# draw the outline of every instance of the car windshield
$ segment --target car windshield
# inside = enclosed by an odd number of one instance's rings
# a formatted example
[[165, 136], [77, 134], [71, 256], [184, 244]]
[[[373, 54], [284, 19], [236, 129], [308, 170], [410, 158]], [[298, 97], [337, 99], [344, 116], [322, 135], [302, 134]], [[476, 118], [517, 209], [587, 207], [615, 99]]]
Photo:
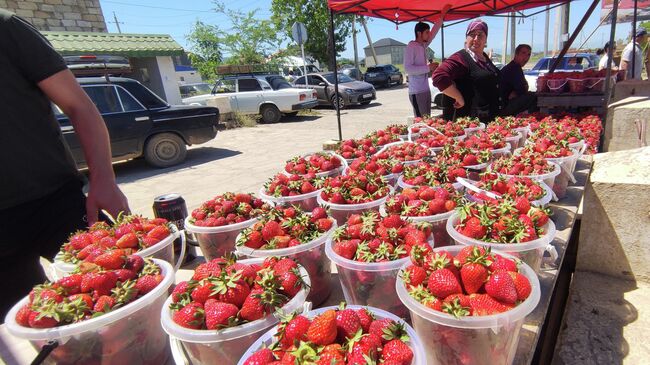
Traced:
[[154, 109], [168, 107], [169, 105], [163, 100], [150, 90], [143, 85], [136, 82], [123, 82], [119, 84], [128, 91], [139, 101], [147, 108]]
[[[338, 82], [341, 83], [345, 83], [354, 82], [355, 80], [346, 75], [342, 73], [338, 73]], [[322, 76], [329, 82], [329, 83], [334, 84], [335, 82], [333, 73], [329, 73], [331, 74], [326, 74]]]
[[193, 87], [198, 95], [210, 93], [212, 90], [212, 85], [208, 84], [195, 84], [197, 85], [193, 85]]
[[273, 89], [273, 90], [277, 90], [289, 88], [292, 88], [292, 85], [283, 78], [284, 77], [278, 76], [270, 76], [266, 78], [266, 79]]

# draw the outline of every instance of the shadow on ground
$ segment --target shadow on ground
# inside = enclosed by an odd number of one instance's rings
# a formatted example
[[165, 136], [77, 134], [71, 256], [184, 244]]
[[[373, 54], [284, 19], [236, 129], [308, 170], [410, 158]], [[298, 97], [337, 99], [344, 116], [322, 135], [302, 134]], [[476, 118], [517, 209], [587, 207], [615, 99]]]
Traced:
[[188, 150], [186, 160], [182, 163], [178, 165], [166, 168], [157, 168], [149, 165], [141, 158], [114, 164], [113, 166], [116, 176], [117, 183], [129, 183], [137, 180], [151, 177], [186, 168], [190, 168], [197, 165], [234, 156], [241, 154], [241, 152], [222, 148], [208, 147], [199, 147]]

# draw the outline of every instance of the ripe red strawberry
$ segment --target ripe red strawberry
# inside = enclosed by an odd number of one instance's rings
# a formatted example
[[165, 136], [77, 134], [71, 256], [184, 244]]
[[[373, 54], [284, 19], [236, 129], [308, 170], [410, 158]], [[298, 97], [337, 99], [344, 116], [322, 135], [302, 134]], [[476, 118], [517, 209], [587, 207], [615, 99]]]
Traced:
[[139, 242], [138, 238], [135, 233], [131, 232], [120, 237], [115, 244], [116, 247], [121, 248], [137, 248]]
[[366, 333], [369, 331], [370, 325], [374, 320], [374, 316], [365, 308], [361, 308], [356, 311], [356, 312], [360, 322], [361, 328], [362, 328], [364, 333]]
[[352, 260], [356, 253], [359, 241], [360, 240], [343, 240], [345, 241], [335, 242], [333, 246], [333, 251], [338, 254], [338, 255], [347, 259]]
[[319, 232], [327, 232], [332, 227], [333, 223], [332, 219], [326, 218], [321, 218], [316, 221], [316, 225]]
[[336, 312], [333, 310], [328, 310], [315, 317], [313, 320], [307, 331], [307, 336], [308, 340], [317, 345], [324, 346], [331, 344], [336, 340], [337, 334]]
[[327, 217], [327, 211], [325, 208], [321, 207], [317, 207], [312, 210], [312, 218], [311, 216], [312, 221], [315, 221]]
[[397, 228], [401, 227], [404, 223], [400, 216], [398, 215], [390, 215], [382, 220], [382, 224], [387, 228]]
[[211, 276], [215, 276], [215, 277], [219, 276], [222, 270], [222, 266], [224, 263], [226, 261], [220, 258], [217, 258], [205, 263], [200, 264], [195, 270], [192, 279], [198, 281], [207, 278]]
[[348, 364], [363, 365], [368, 364], [367, 357], [373, 361], [377, 360], [382, 347], [382, 338], [374, 333], [369, 333], [366, 335], [361, 337], [361, 339], [353, 345], [351, 353], [348, 359]]
[[114, 271], [118, 277], [118, 281], [123, 282], [130, 280], [135, 279], [137, 275], [137, 273], [133, 272], [133, 271], [125, 269], [118, 269]]
[[272, 363], [276, 360], [270, 348], [264, 348], [257, 351], [252, 355], [245, 361], [244, 365], [267, 365]]
[[33, 311], [29, 314], [28, 321], [29, 327], [36, 328], [51, 328], [56, 326], [60, 323], [58, 321], [50, 316], [41, 314], [37, 311]]
[[455, 258], [461, 265], [465, 264], [468, 260], [468, 258], [475, 254], [475, 250], [478, 250], [478, 254], [483, 255], [485, 255], [485, 249], [479, 246], [464, 246], [459, 252], [456, 256]]
[[278, 222], [271, 220], [266, 223], [262, 229], [262, 235], [264, 240], [268, 241], [277, 236], [282, 234], [282, 229], [279, 224]]
[[147, 233], [147, 237], [151, 238], [155, 238], [159, 240], [162, 240], [169, 236], [170, 232], [169, 228], [167, 226], [163, 225], [158, 225], [160, 226], [155, 226], [152, 230]]
[[288, 296], [288, 297], [292, 297], [296, 295], [302, 288], [302, 279], [293, 271], [288, 271], [280, 276], [281, 292]]
[[93, 272], [85, 274], [82, 279], [81, 286], [81, 292], [88, 293], [94, 290], [100, 295], [110, 295], [111, 291], [115, 286], [117, 282], [117, 275], [111, 271], [106, 272], [98, 272], [100, 273]]
[[277, 294], [270, 292], [266, 292], [262, 289], [252, 289], [241, 307], [239, 315], [243, 320], [251, 321], [265, 317], [268, 314], [278, 305], [278, 298]]
[[93, 311], [106, 313], [110, 311], [112, 309], [116, 302], [114, 298], [110, 296], [106, 295], [101, 295], [97, 300], [93, 308]]
[[520, 196], [515, 198], [515, 207], [519, 212], [521, 214], [527, 214], [531, 207], [530, 202], [528, 199], [522, 196]]
[[59, 287], [63, 288], [65, 295], [71, 295], [75, 294], [80, 293], [81, 289], [81, 283], [83, 276], [82, 274], [72, 274], [59, 279], [56, 283]]
[[512, 306], [500, 302], [494, 298], [487, 294], [473, 294], [469, 296], [469, 306], [474, 316], [491, 315], [504, 312], [512, 308]]
[[203, 327], [204, 321], [205, 316], [203, 306], [198, 303], [193, 302], [188, 304], [179, 310], [173, 313], [172, 318], [175, 323], [183, 327], [193, 329], [200, 329]]
[[385, 361], [395, 361], [403, 365], [408, 365], [412, 362], [414, 355], [412, 349], [405, 343], [399, 339], [393, 339], [384, 345], [381, 358]]
[[337, 328], [338, 338], [342, 341], [353, 338], [355, 335], [361, 328], [360, 320], [355, 311], [351, 309], [344, 309], [338, 311], [336, 315], [336, 324]]
[[104, 253], [95, 258], [94, 263], [108, 270], [114, 270], [119, 269], [123, 267], [126, 261], [126, 256], [123, 250], [119, 249], [115, 249]]
[[381, 339], [382, 343], [386, 343], [388, 340], [388, 335], [392, 333], [392, 328], [396, 327], [396, 322], [393, 320], [388, 318], [379, 319], [375, 320], [371, 323], [369, 328], [368, 333], [376, 336]]
[[513, 280], [517, 294], [517, 300], [522, 301], [526, 300], [530, 294], [532, 290], [530, 282], [526, 276], [520, 273], [516, 272], [509, 272], [509, 273]]
[[427, 287], [431, 293], [435, 296], [439, 298], [445, 298], [450, 295], [455, 294], [462, 294], [462, 290], [461, 286], [453, 272], [448, 269], [440, 269], [431, 273], [428, 282]]
[[508, 304], [515, 304], [517, 300], [517, 292], [515, 286], [514, 281], [508, 272], [502, 271], [495, 271], [489, 278], [485, 285], [485, 292], [498, 301]]
[[488, 277], [488, 268], [481, 263], [477, 263], [469, 262], [462, 266], [460, 272], [463, 286], [468, 294], [473, 294], [478, 292], [486, 281]]
[[91, 235], [89, 233], [85, 232], [78, 232], [69, 238], [69, 242], [71, 246], [72, 246], [74, 250], [80, 250], [86, 247], [92, 243]]
[[528, 214], [537, 227], [540, 227], [545, 226], [549, 219], [548, 213], [543, 209], [534, 207], [528, 213]]
[[477, 239], [481, 239], [485, 236], [487, 232], [487, 228], [481, 224], [479, 218], [475, 217], [471, 217], [465, 222], [465, 226], [461, 233], [471, 238]]
[[427, 276], [426, 270], [419, 266], [412, 265], [408, 267], [404, 270], [402, 278], [407, 285], [417, 286], [421, 284], [426, 280]]
[[[426, 257], [432, 252], [432, 248], [429, 244], [424, 242], [419, 242], [421, 243], [414, 244], [412, 247], [409, 255], [412, 263], [418, 266], [422, 266]], [[416, 285], [418, 284], [413, 284]]]
[[253, 230], [248, 233], [248, 238], [244, 244], [246, 246], [250, 248], [257, 249], [261, 247], [264, 243], [262, 234], [259, 231]]
[[236, 325], [237, 321], [236, 319], [239, 308], [233, 304], [221, 302], [214, 299], [209, 299], [204, 303], [205, 321], [206, 327], [208, 330], [212, 330], [230, 327]]
[[278, 276], [297, 268], [298, 266], [296, 262], [293, 259], [284, 257], [277, 262], [273, 268], [274, 272], [275, 275]]
[[144, 267], [144, 260], [142, 257], [135, 255], [131, 255], [126, 258], [126, 262], [125, 263], [124, 268], [132, 271], [139, 274], [140, 270]]
[[280, 341], [283, 349], [286, 349], [293, 345], [307, 340], [307, 331], [312, 322], [306, 317], [301, 315], [297, 315], [284, 325], [282, 329]]
[[26, 304], [16, 313], [15, 320], [19, 325], [26, 327], [30, 327], [29, 320], [29, 318], [32, 312], [31, 306], [28, 304]]
[[517, 264], [512, 260], [504, 257], [500, 255], [493, 255], [493, 261], [489, 268], [491, 272], [502, 270], [502, 271], [517, 272]]
[[143, 295], [151, 291], [162, 281], [164, 277], [158, 273], [154, 275], [150, 274], [142, 276], [136, 281], [135, 288], [138, 289], [138, 295]]
[[[214, 284], [209, 281], [205, 281], [196, 286], [191, 292], [190, 296], [192, 301], [199, 303], [203, 305], [208, 299], [213, 298], [217, 298], [217, 295], [213, 293]], [[187, 284], [185, 286], [187, 289]]]
[[[341, 365], [345, 364], [345, 352], [340, 344], [331, 344], [324, 347], [322, 351], [320, 352], [318, 362], [317, 360], [316, 365]], [[293, 365], [295, 362], [291, 362], [286, 365]]]
[[419, 230], [415, 229], [411, 229], [406, 235], [404, 238], [404, 244], [408, 246], [413, 246], [420, 243], [426, 242], [427, 238], [425, 233]]

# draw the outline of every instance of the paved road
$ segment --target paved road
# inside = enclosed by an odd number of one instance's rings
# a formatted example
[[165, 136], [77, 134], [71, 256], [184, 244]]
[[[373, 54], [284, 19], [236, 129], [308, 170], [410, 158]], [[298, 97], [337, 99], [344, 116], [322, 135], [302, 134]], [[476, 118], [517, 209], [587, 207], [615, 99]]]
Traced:
[[[216, 138], [208, 143], [190, 148], [185, 163], [171, 168], [159, 169], [150, 167], [142, 160], [134, 160], [114, 165], [119, 185], [127, 196], [133, 212], [151, 217], [153, 198], [158, 195], [173, 192], [180, 193], [185, 199], [190, 210], [215, 195], [228, 191], [256, 192], [267, 179], [283, 168], [284, 162], [294, 156], [321, 150], [323, 141], [338, 138], [336, 112], [328, 108], [318, 108], [319, 116], [285, 118], [277, 124], [261, 124], [253, 128], [243, 128], [219, 132]], [[405, 123], [412, 112], [408, 99], [406, 86], [378, 90], [376, 101], [367, 106], [354, 106], [341, 112], [343, 138], [358, 138], [370, 131], [382, 128], [391, 123]]]

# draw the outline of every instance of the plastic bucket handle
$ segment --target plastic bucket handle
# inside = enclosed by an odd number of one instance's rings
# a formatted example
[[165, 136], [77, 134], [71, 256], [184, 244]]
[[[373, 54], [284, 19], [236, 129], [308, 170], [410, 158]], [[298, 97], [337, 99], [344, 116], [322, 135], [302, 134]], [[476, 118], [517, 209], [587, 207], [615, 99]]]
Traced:
[[431, 127], [424, 123], [416, 123], [411, 125], [407, 127], [408, 133], [408, 139], [406, 139], [410, 142], [414, 142], [413, 141], [412, 134], [413, 136], [412, 128], [415, 127], [425, 128], [437, 132], [437, 130]]
[[183, 230], [179, 230], [181, 231], [177, 231], [180, 236], [181, 240], [181, 251], [176, 263], [174, 266], [174, 272], [177, 272], [182, 264], [186, 251], [186, 247], [187, 245], [185, 231]]
[[550, 243], [545, 247], [545, 251], [549, 253], [553, 262], [555, 262], [559, 256], [559, 255], [555, 247]]
[[465, 178], [457, 177], [456, 179], [460, 184], [464, 186], [468, 189], [473, 191], [479, 194], [483, 193], [489, 197], [495, 199], [500, 199], [501, 195], [488, 191], [479, 188], [475, 185], [471, 183], [466, 179]]

